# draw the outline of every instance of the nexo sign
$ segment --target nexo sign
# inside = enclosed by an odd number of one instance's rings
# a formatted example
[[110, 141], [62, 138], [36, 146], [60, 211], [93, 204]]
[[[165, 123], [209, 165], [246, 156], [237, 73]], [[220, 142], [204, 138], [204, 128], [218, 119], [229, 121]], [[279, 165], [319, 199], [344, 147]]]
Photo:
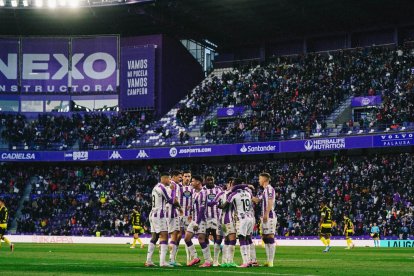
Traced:
[[[21, 39], [21, 54], [18, 47], [10, 47], [11, 41], [0, 41], [0, 92], [17, 92], [18, 88], [17, 83], [19, 77], [21, 81], [21, 92], [66, 92], [70, 86], [73, 92], [104, 91], [113, 91], [116, 89], [118, 48], [117, 37], [95, 37], [97, 38], [79, 39], [55, 39], [51, 38], [45, 39]], [[1, 47], [3, 43], [8, 43], [8, 47]], [[69, 54], [69, 45], [71, 45], [71, 54]], [[19, 43], [18, 39], [14, 42]]]

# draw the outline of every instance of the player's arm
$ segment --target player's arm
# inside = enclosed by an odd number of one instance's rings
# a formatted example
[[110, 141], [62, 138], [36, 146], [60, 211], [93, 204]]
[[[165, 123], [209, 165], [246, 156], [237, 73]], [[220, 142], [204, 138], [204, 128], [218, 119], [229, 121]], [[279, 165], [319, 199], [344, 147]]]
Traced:
[[206, 200], [206, 193], [205, 195], [202, 191], [201, 193], [200, 198], [200, 205], [199, 212], [197, 218], [196, 224], [199, 225], [201, 221], [201, 220], [205, 218]]
[[207, 203], [207, 206], [210, 206], [208, 207], [216, 205], [220, 203], [220, 198], [224, 193], [222, 190], [221, 193], [220, 191], [212, 201]]

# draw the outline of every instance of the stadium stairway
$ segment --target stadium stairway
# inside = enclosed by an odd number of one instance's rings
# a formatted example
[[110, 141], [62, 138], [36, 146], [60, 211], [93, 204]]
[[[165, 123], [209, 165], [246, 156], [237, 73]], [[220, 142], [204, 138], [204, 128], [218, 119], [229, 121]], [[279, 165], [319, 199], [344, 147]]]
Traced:
[[332, 129], [328, 136], [337, 136], [340, 132], [342, 128], [342, 123], [351, 119], [352, 117], [352, 110], [351, 103], [353, 96], [351, 95], [346, 98], [346, 100], [342, 102], [338, 108], [332, 112], [332, 114], [328, 116], [326, 120], [327, 126], [328, 129]]
[[15, 217], [14, 218], [10, 224], [9, 230], [8, 230], [11, 234], [15, 234], [17, 229], [17, 220], [21, 217], [22, 213], [22, 210], [24, 206], [24, 202], [29, 201], [30, 199], [30, 195], [32, 190], [32, 186], [35, 181], [35, 177], [32, 177], [28, 182], [25, 187], [24, 190], [22, 197], [19, 202]]
[[[180, 126], [176, 118], [177, 112], [182, 105], [190, 106], [196, 95], [196, 88], [194, 88], [192, 92], [180, 101], [166, 114], [162, 118], [151, 125], [145, 134], [138, 139], [132, 142], [131, 147], [148, 146], [167, 146], [180, 144], [179, 134], [182, 130], [190, 135], [189, 140], [182, 143], [184, 144], [193, 144], [197, 143], [200, 128], [204, 123], [208, 116], [193, 116], [193, 120], [189, 123], [188, 127]], [[223, 74], [229, 72], [233, 71], [233, 68], [222, 68], [213, 70], [202, 82], [201, 87], [212, 81], [214, 77], [217, 77], [220, 81]], [[209, 115], [214, 114], [219, 106], [219, 104], [210, 108]], [[163, 130], [158, 134], [157, 130]]]

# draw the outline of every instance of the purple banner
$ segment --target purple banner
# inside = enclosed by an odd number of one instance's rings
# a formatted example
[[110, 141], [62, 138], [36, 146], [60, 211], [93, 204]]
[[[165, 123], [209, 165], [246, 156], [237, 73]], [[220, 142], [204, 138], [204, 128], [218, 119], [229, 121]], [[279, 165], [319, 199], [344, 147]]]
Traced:
[[72, 41], [72, 55], [71, 78], [71, 92], [76, 93], [101, 92], [106, 92], [111, 93], [116, 92], [117, 84], [118, 60], [118, 38], [114, 36], [109, 36], [105, 37], [81, 38], [74, 38]]
[[410, 146], [414, 145], [414, 133], [396, 133], [392, 134], [378, 135], [373, 137], [373, 147], [385, 147], [406, 146]]
[[131, 160], [185, 158], [198, 157], [227, 156], [258, 154], [272, 154], [292, 152], [325, 151], [331, 151], [361, 148], [387, 147], [402, 146], [412, 146], [414, 142], [414, 133], [394, 133], [396, 134], [368, 136], [303, 140], [263, 142], [238, 144], [220, 145], [188, 146], [183, 146], [159, 148], [147, 148], [112, 150], [80, 151], [51, 151], [27, 152], [23, 151], [11, 152], [0, 152], [0, 162], [27, 162], [40, 161], [47, 162], [76, 161], [114, 161]]
[[154, 107], [155, 67], [155, 45], [150, 45], [149, 47], [131, 48], [122, 48], [121, 55], [120, 93], [120, 101], [122, 110], [123, 109], [145, 107]]
[[18, 92], [18, 86], [19, 50], [19, 43], [18, 39], [0, 39], [0, 93], [5, 92]]
[[381, 96], [367, 96], [365, 97], [353, 97], [352, 99], [351, 106], [354, 107], [373, 106], [377, 106], [381, 105], [382, 101], [382, 100]]
[[61, 38], [26, 38], [22, 40], [22, 57], [21, 90], [23, 92], [51, 92], [68, 93], [69, 50], [69, 39]]
[[233, 117], [241, 115], [244, 111], [244, 107], [228, 107], [226, 108], [219, 108], [217, 111], [217, 117], [220, 118]]

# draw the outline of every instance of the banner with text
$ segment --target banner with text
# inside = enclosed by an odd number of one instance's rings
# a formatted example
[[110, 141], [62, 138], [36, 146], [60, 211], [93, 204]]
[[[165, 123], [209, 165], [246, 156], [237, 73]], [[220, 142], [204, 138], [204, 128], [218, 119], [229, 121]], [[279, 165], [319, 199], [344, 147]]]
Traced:
[[72, 39], [72, 54], [71, 77], [71, 82], [72, 92], [76, 93], [79, 92], [106, 92], [111, 93], [116, 92], [118, 68], [118, 38], [115, 36], [103, 36], [105, 37], [79, 38]]
[[365, 97], [353, 97], [352, 99], [351, 106], [354, 107], [375, 106], [377, 106], [381, 105], [382, 101], [382, 100], [381, 96], [367, 96]]
[[131, 108], [150, 107], [154, 107], [155, 73], [155, 46], [151, 45], [147, 47], [133, 48], [126, 47], [122, 48], [121, 55], [120, 91], [120, 100], [121, 108], [126, 109]]
[[401, 146], [412, 146], [414, 142], [414, 133], [398, 133], [386, 135], [362, 136], [338, 138], [324, 138], [304, 140], [276, 141], [235, 144], [207, 145], [197, 146], [177, 146], [157, 148], [146, 148], [103, 150], [79, 151], [0, 151], [0, 162], [31, 162], [35, 161], [52, 162], [68, 161], [72, 162], [93, 161], [112, 161], [135, 160], [158, 159], [168, 159], [200, 157], [229, 156], [240, 156], [256, 154], [273, 154], [295, 152], [326, 151], [332, 151], [362, 148], [388, 147]]
[[65, 38], [26, 38], [22, 40], [22, 53], [21, 90], [23, 93], [28, 92], [54, 92], [67, 93], [68, 91], [69, 54], [69, 39]]
[[0, 93], [18, 92], [18, 75], [19, 69], [18, 71], [19, 65], [19, 39], [0, 39]]

